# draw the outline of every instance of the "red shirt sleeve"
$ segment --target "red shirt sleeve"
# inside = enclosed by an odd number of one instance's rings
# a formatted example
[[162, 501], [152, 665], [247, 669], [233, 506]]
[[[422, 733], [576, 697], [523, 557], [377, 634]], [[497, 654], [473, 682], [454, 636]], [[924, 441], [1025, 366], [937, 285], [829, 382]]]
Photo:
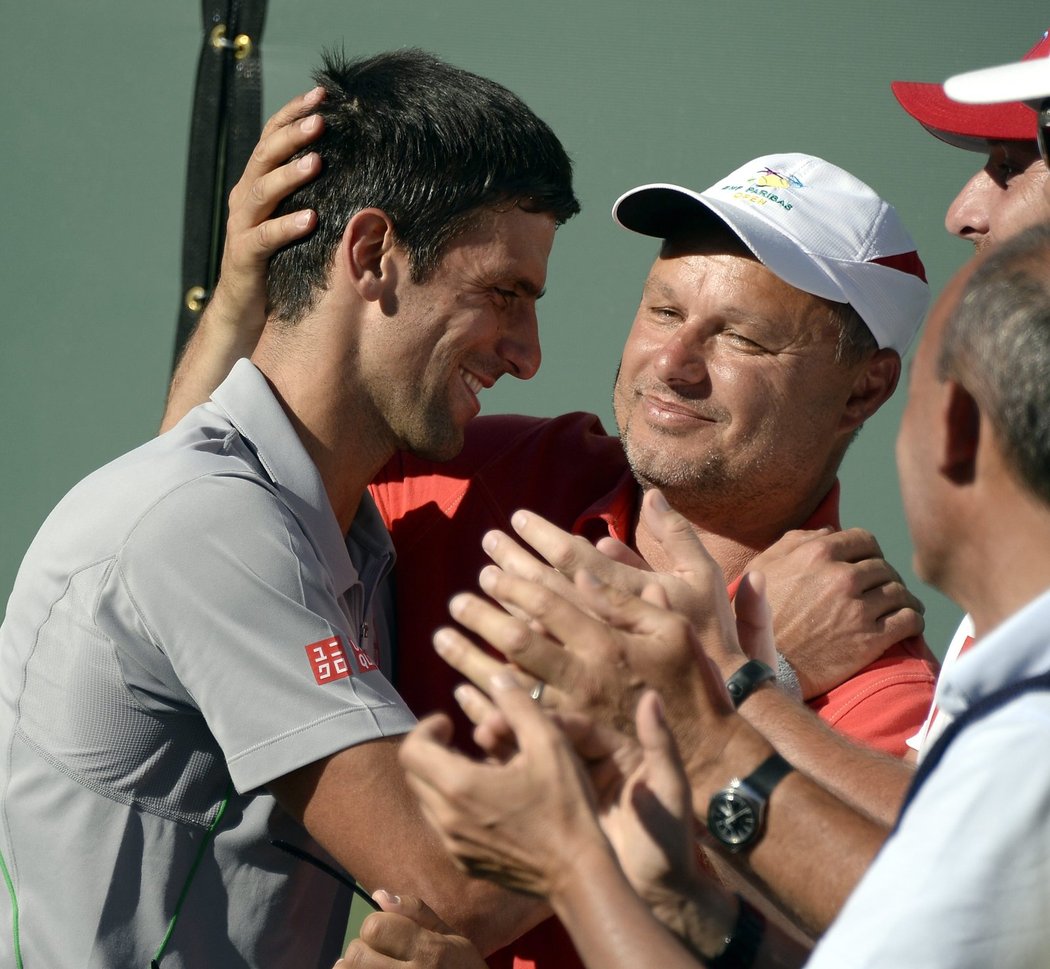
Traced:
[[906, 741], [918, 731], [924, 722], [932, 702], [939, 664], [921, 637], [912, 637], [891, 647], [880, 658], [834, 689], [809, 701], [808, 705], [831, 727], [857, 742], [900, 758], [908, 752]]

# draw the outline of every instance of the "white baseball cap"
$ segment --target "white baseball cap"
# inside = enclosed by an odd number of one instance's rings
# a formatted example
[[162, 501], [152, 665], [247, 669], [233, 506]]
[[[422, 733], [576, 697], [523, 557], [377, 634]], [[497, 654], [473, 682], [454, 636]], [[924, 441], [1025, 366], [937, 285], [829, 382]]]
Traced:
[[611, 210], [615, 221], [629, 230], [664, 239], [712, 225], [711, 214], [728, 226], [767, 268], [793, 287], [832, 301], [850, 304], [867, 325], [879, 346], [892, 348], [903, 354], [924, 319], [930, 296], [923, 266], [915, 246], [892, 205], [875, 194], [871, 188], [842, 169], [812, 155], [793, 153], [758, 157], [701, 192], [671, 184], [655, 183], [633, 188], [618, 199]]
[[1031, 107], [1038, 107], [1041, 100], [1050, 96], [1050, 34], [1044, 32], [1040, 41], [1021, 61], [954, 75], [944, 82], [944, 93], [955, 101], [967, 104], [992, 104], [1008, 102], [1032, 102]]

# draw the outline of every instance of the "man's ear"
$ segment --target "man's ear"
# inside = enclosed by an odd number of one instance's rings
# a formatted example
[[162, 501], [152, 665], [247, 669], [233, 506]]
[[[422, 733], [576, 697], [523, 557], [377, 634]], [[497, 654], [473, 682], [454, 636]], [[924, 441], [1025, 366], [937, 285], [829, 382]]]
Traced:
[[901, 370], [901, 360], [897, 351], [887, 348], [878, 350], [865, 361], [855, 379], [843, 413], [844, 430], [852, 432], [874, 414], [893, 393], [899, 381]]
[[339, 256], [349, 284], [355, 288], [363, 299], [370, 302], [383, 301], [387, 289], [396, 282], [397, 273], [392, 263], [395, 244], [395, 235], [392, 221], [388, 215], [380, 209], [371, 208], [358, 211], [348, 222], [340, 243]]
[[981, 415], [979, 405], [971, 394], [961, 385], [954, 381], [948, 380], [945, 385], [942, 419], [944, 432], [942, 453], [938, 456], [939, 468], [942, 474], [956, 484], [969, 484], [974, 480], [977, 462], [977, 455], [980, 438]]

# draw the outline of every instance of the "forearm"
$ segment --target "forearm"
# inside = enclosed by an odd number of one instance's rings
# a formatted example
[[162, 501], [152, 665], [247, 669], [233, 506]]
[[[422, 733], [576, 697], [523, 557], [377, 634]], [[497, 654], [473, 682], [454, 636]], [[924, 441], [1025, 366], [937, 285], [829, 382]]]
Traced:
[[[757, 845], [745, 855], [720, 854], [734, 865], [745, 866], [771, 896], [810, 934], [820, 934], [831, 922], [885, 840], [886, 829], [839, 799], [798, 769], [787, 776], [774, 790], [767, 808], [765, 831]], [[696, 817], [704, 827], [711, 796], [735, 777], [747, 777], [772, 751], [771, 744], [749, 725], [742, 723], [715, 759], [686, 760]]]
[[756, 690], [741, 706], [740, 713], [792, 764], [842, 801], [882, 826], [887, 834], [894, 823], [913, 772], [909, 765], [893, 757], [859, 746], [827, 726], [805, 706], [773, 686]]
[[[680, 942], [657, 919], [628, 883], [616, 861], [608, 851], [597, 849], [575, 853], [570, 877], [552, 893], [551, 904], [570, 936], [587, 969], [635, 969], [639, 966], [653, 965], [671, 969], [695, 969], [699, 964]], [[691, 939], [691, 944], [701, 943], [710, 954], [721, 948], [724, 933], [732, 923], [731, 905], [726, 905], [723, 912], [699, 919], [695, 927], [697, 938]]]
[[279, 801], [310, 833], [369, 893], [378, 889], [413, 895], [424, 900], [445, 923], [467, 938], [486, 955], [506, 945], [549, 915], [549, 908], [532, 897], [507, 891], [483, 879], [473, 878], [458, 868], [421, 812], [418, 801], [409, 790], [397, 759], [398, 738], [363, 743], [294, 772], [270, 785]]
[[191, 409], [206, 400], [225, 378], [238, 358], [251, 356], [259, 337], [259, 329], [246, 326], [243, 320], [232, 318], [224, 312], [225, 300], [217, 292], [196, 326], [177, 364], [170, 386], [165, 410], [160, 427], [161, 434], [172, 427]]
[[[722, 953], [728, 939], [737, 928], [738, 900], [703, 875], [679, 893], [669, 893], [651, 910], [631, 888], [618, 865], [607, 853], [577, 854], [573, 868], [574, 878], [550, 899], [587, 969], [614, 969], [654, 964], [669, 969], [696, 969]], [[754, 969], [793, 969], [803, 964], [809, 951], [781, 933], [774, 925], [766, 925], [758, 946]]]

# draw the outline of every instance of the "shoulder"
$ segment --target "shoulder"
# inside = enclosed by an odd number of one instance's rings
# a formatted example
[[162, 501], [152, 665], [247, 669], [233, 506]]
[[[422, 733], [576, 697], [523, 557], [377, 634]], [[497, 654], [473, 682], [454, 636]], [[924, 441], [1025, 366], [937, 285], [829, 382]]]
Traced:
[[618, 439], [607, 435], [597, 415], [583, 412], [575, 412], [553, 418], [540, 418], [523, 415], [496, 415], [476, 418], [467, 427], [462, 450], [454, 459], [442, 462], [431, 461], [400, 451], [384, 468], [375, 480], [375, 486], [413, 476], [435, 475], [453, 477], [476, 472], [505, 460], [523, 458], [531, 454], [578, 453], [582, 447], [587, 453], [622, 455]]
[[809, 702], [810, 707], [828, 724], [855, 741], [897, 757], [904, 757], [908, 750], [907, 739], [915, 734], [923, 724], [933, 699], [938, 669], [937, 662], [921, 637], [914, 637], [895, 644], [878, 659], [829, 692]]
[[394, 457], [369, 487], [388, 527], [419, 508], [432, 507], [442, 515], [453, 516], [468, 496], [500, 508], [530, 507], [541, 512], [554, 491], [571, 495], [575, 505], [583, 496], [608, 490], [627, 465], [618, 439], [607, 434], [597, 416], [581, 411], [552, 418], [506, 415], [477, 418], [469, 426], [461, 454], [447, 462], [432, 462], [402, 452]]

